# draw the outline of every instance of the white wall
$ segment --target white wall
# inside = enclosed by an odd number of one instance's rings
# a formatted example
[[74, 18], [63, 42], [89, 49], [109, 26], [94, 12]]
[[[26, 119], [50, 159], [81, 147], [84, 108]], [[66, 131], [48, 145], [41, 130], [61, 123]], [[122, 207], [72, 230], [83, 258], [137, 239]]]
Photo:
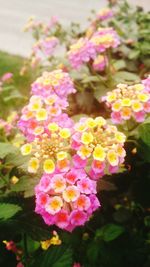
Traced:
[[[91, 9], [99, 9], [107, 4], [107, 0], [0, 0], [0, 49], [11, 53], [23, 55], [27, 56], [30, 52], [30, 49], [32, 42], [30, 35], [22, 32], [22, 29], [27, 20], [29, 16], [34, 15], [38, 18], [43, 20], [47, 20], [53, 15], [57, 15], [60, 19], [65, 25], [71, 21], [80, 22], [84, 25], [89, 14]], [[148, 4], [149, 0], [129, 0], [130, 3], [136, 3], [143, 6], [148, 10], [149, 4]]]

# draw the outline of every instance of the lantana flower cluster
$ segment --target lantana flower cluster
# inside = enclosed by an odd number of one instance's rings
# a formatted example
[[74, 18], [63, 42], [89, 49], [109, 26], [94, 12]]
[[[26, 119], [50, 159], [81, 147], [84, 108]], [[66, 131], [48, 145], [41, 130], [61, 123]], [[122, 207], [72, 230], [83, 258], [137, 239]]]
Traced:
[[68, 57], [71, 64], [73, 68], [77, 69], [84, 63], [86, 63], [90, 61], [90, 59], [94, 59], [96, 55], [95, 52], [95, 50], [92, 43], [87, 39], [89, 38], [80, 38], [78, 41], [70, 46], [70, 50], [68, 52]]
[[[119, 37], [116, 32], [113, 28], [98, 28], [98, 30], [92, 34], [93, 35], [89, 38], [80, 38], [77, 42], [72, 45], [71, 46], [69, 51], [68, 52], [68, 57], [72, 67], [78, 69], [83, 63], [88, 62], [91, 60], [102, 60], [103, 55], [99, 55], [99, 53], [104, 53], [107, 49], [112, 48], [116, 48], [120, 43]], [[105, 62], [107, 61], [106, 56], [105, 54]], [[98, 59], [95, 59], [97, 55], [98, 55]], [[103, 61], [103, 66], [104, 68], [104, 59]], [[101, 66], [99, 70], [103, 69]], [[94, 65], [95, 67], [95, 62]]]
[[119, 168], [124, 161], [126, 153], [123, 147], [126, 138], [125, 135], [117, 130], [116, 126], [109, 125], [103, 117], [98, 117], [94, 119], [90, 118], [84, 118], [79, 121], [75, 126], [76, 131], [72, 137], [72, 148], [75, 149], [77, 154], [75, 160], [76, 164], [79, 162], [80, 165], [85, 168], [90, 165], [90, 170], [88, 167], [88, 173], [92, 179], [97, 180], [105, 174], [109, 174], [117, 172]]
[[[98, 117], [94, 119], [90, 118], [82, 118], [79, 122], [75, 123], [63, 112], [67, 105], [67, 96], [75, 91], [73, 84], [68, 74], [60, 70], [49, 73], [45, 73], [32, 84], [32, 95], [28, 105], [23, 109], [21, 118], [19, 122], [19, 126], [28, 140], [21, 148], [22, 155], [31, 155], [28, 164], [28, 171], [33, 174], [37, 173], [43, 175], [35, 189], [36, 201], [36, 207], [35, 211], [42, 216], [46, 224], [51, 225], [55, 224], [59, 227], [68, 231], [72, 231], [76, 226], [83, 225], [100, 205], [99, 201], [96, 196], [96, 190], [97, 180], [105, 174], [110, 174], [118, 171], [118, 169], [124, 161], [125, 151], [123, 147], [125, 140], [124, 134], [118, 131], [116, 127], [109, 125], [104, 118]], [[51, 111], [55, 108], [56, 112]]]
[[131, 118], [137, 122], [142, 122], [144, 121], [146, 116], [150, 113], [150, 96], [147, 85], [147, 84], [149, 78], [142, 83], [141, 83], [133, 85], [121, 84], [118, 85], [116, 89], [111, 92], [108, 92], [106, 96], [102, 98], [110, 109], [111, 111], [111, 117], [113, 122], [117, 124], [120, 124], [126, 121], [131, 119]]
[[98, 200], [96, 196], [96, 182], [89, 179], [85, 171], [81, 169], [77, 169], [73, 167], [69, 167], [67, 172], [56, 172], [53, 174], [44, 174], [35, 189], [36, 195], [36, 207], [35, 211], [42, 216], [46, 224], [51, 225], [55, 224], [59, 227], [66, 230], [71, 231], [76, 227], [84, 224], [89, 219], [92, 214], [100, 205]]
[[116, 48], [120, 43], [119, 37], [115, 30], [112, 28], [105, 28], [99, 27], [98, 29], [93, 35], [90, 40], [94, 46], [95, 50], [98, 52], [103, 52], [107, 50], [109, 48]]
[[33, 50], [37, 58], [40, 56], [42, 56], [42, 53], [46, 56], [50, 57], [53, 53], [56, 47], [59, 43], [59, 39], [57, 37], [53, 36], [49, 37], [47, 37], [37, 41], [33, 46]]
[[48, 127], [49, 123], [54, 121], [58, 123], [62, 127], [68, 127], [72, 126], [72, 121], [66, 114], [61, 112], [66, 109], [68, 105], [67, 96], [72, 93], [75, 93], [75, 88], [73, 87], [73, 83], [68, 74], [61, 70], [57, 70], [52, 72], [44, 72], [42, 76], [37, 79], [32, 85], [32, 89], [31, 91], [32, 95], [29, 101], [29, 104], [24, 107], [22, 111], [22, 115], [18, 124], [21, 130], [27, 138], [27, 139], [31, 141], [42, 134], [46, 133], [47, 135]]

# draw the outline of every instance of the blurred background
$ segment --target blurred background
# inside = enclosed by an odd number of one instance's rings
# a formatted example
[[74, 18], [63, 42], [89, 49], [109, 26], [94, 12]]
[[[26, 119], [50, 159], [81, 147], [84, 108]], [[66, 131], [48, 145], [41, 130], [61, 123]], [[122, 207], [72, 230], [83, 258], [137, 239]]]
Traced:
[[[57, 16], [63, 24], [67, 26], [71, 22], [80, 22], [84, 28], [87, 23], [87, 18], [90, 14], [92, 9], [98, 10], [103, 7], [105, 7], [108, 1], [106, 0], [77, 0], [73, 1], [69, 0], [23, 0], [11, 0], [3, 1], [5, 0], [0, 0], [0, 41], [0, 49], [7, 52], [24, 56], [28, 56], [31, 50], [32, 38], [30, 34], [24, 34], [22, 30], [28, 18], [32, 15], [36, 16], [38, 20], [39, 19], [47, 21], [52, 16]], [[145, 10], [148, 10], [149, 6], [149, 0], [129, 0], [128, 2], [132, 4], [142, 5]]]

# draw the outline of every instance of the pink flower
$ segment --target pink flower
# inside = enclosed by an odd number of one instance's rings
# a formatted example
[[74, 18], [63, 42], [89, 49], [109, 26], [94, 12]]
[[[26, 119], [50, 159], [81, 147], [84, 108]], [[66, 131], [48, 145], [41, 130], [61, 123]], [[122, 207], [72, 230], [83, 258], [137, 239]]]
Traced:
[[53, 53], [56, 47], [59, 43], [58, 37], [57, 39], [55, 36], [51, 36], [53, 37], [47, 37], [38, 41], [38, 42], [34, 44], [33, 49], [34, 53], [36, 53], [36, 57], [39, 52], [43, 52], [44, 54], [45, 55], [49, 57], [52, 56]]
[[68, 52], [68, 57], [71, 64], [73, 68], [78, 69], [85, 63], [87, 63], [88, 62], [96, 56], [94, 47], [90, 41], [86, 38], [80, 38], [77, 42], [72, 45], [71, 46], [69, 51]]
[[102, 55], [98, 55], [94, 60], [93, 62], [93, 66], [94, 70], [99, 71], [103, 71], [105, 68], [108, 62], [107, 58], [106, 57]]
[[120, 44], [120, 40], [118, 35], [114, 29], [112, 28], [102, 28], [100, 27], [92, 36], [90, 40], [90, 41], [94, 46], [97, 52], [103, 52], [109, 48], [115, 48]]
[[48, 175], [44, 174], [41, 179], [39, 183], [35, 188], [36, 201], [36, 205], [35, 212], [41, 215], [46, 224], [51, 225], [55, 224], [59, 227], [68, 231], [72, 231], [75, 227], [79, 225], [83, 225], [90, 217], [94, 210], [96, 210], [100, 205], [98, 199], [93, 197], [96, 193], [96, 182], [89, 179], [87, 175], [83, 169], [77, 169], [74, 167], [70, 167], [69, 171], [63, 172], [55, 172], [55, 174]]
[[113, 122], [117, 124], [120, 124], [131, 119], [133, 119], [137, 122], [143, 122], [147, 116], [150, 112], [150, 95], [148, 89], [149, 83], [148, 78], [141, 83], [132, 85], [122, 84], [118, 84], [116, 89], [110, 92], [108, 92], [106, 96], [102, 101], [105, 101], [107, 106], [111, 111], [111, 117]]

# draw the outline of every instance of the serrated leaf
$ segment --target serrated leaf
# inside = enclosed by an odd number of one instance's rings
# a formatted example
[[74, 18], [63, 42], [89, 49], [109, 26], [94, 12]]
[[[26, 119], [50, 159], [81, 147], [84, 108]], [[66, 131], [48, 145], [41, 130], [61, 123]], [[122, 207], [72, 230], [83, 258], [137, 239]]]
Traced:
[[6, 220], [12, 217], [17, 213], [23, 209], [19, 206], [15, 204], [5, 203], [0, 203], [0, 219]]
[[9, 143], [4, 143], [0, 142], [0, 158], [2, 159], [6, 157], [8, 155], [12, 153], [16, 153], [17, 150], [18, 149], [11, 144]]

